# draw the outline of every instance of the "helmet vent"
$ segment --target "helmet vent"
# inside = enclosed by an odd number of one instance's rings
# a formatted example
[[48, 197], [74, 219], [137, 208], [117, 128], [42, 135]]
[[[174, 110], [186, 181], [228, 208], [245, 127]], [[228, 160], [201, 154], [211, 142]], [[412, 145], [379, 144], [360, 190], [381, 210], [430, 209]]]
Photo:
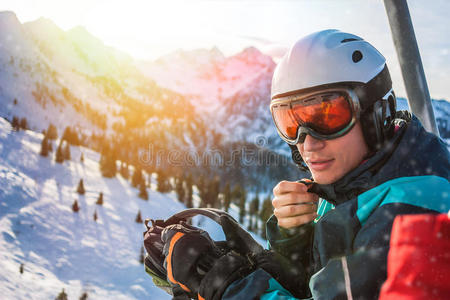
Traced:
[[343, 43], [349, 42], [353, 41], [357, 41], [359, 39], [353, 38], [347, 38], [345, 39], [344, 39], [340, 42]]
[[352, 57], [353, 62], [356, 63], [360, 61], [363, 57], [362, 53], [359, 51], [357, 50], [353, 52]]

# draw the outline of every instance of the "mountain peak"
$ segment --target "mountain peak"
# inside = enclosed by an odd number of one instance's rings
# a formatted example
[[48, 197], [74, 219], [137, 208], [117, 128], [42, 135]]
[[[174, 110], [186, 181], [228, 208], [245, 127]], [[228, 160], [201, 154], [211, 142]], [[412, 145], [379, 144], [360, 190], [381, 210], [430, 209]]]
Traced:
[[9, 19], [14, 19], [18, 21], [16, 14], [12, 11], [0, 11], [0, 20]]
[[255, 47], [253, 46], [251, 46], [246, 48], [240, 53], [244, 53], [250, 55], [263, 55], [261, 51]]
[[64, 31], [56, 25], [51, 19], [41, 17], [37, 19], [36, 20], [24, 23], [24, 25], [29, 31], [34, 32], [38, 34], [42, 34], [44, 31], [48, 36], [48, 34], [57, 35], [61, 35]]
[[11, 33], [8, 31], [18, 30], [16, 29], [21, 28], [21, 24], [16, 15], [13, 11], [0, 11], [0, 29], [1, 31], [5, 30], [5, 33]]
[[88, 32], [84, 26], [79, 25], [74, 27], [69, 30], [68, 31], [69, 34], [73, 34], [84, 35], [92, 36], [90, 32]]
[[81, 26], [77, 26], [67, 31], [68, 36], [73, 40], [77, 41], [78, 42], [94, 45], [101, 48], [104, 47], [104, 43], [98, 38], [90, 33], [85, 27]]
[[256, 47], [250, 46], [238, 53], [234, 56], [236, 59], [242, 60], [248, 63], [249, 64], [253, 64], [257, 63], [269, 66], [273, 66], [275, 64], [270, 56], [264, 54], [258, 49]]
[[224, 58], [224, 55], [217, 46], [213, 46], [209, 52], [210, 52], [212, 56], [217, 58], [222, 59]]

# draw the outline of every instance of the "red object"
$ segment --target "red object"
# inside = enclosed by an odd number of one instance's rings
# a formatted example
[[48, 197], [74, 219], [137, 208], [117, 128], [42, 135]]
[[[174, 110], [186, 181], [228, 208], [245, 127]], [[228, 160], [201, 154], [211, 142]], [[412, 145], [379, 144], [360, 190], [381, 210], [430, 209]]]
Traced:
[[396, 299], [450, 299], [450, 217], [444, 214], [437, 215], [428, 214], [424, 215], [410, 215], [398, 216], [394, 222], [391, 235], [390, 248], [388, 256], [388, 277], [386, 281], [383, 285], [380, 294], [380, 300]]

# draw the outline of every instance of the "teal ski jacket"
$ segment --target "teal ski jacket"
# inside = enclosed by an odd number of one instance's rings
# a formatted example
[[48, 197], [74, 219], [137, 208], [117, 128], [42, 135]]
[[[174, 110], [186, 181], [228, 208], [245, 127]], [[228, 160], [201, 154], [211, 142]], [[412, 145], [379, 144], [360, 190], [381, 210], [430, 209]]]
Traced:
[[295, 278], [297, 289], [288, 291], [268, 273], [261, 269], [257, 269], [248, 276], [231, 284], [224, 293], [222, 299], [305, 299], [309, 298], [320, 299], [378, 299], [380, 289], [387, 276], [387, 258], [392, 224], [396, 215], [431, 213], [447, 213], [450, 209], [450, 186], [449, 182], [450, 156], [447, 146], [443, 141], [434, 135], [426, 132], [416, 117], [407, 117], [397, 121], [399, 128], [390, 142], [382, 149], [358, 167], [333, 184], [325, 185], [314, 184], [311, 189], [322, 198], [318, 210], [319, 217], [313, 222], [289, 231], [278, 228], [275, 215], [269, 219], [266, 229], [270, 248], [287, 258], [299, 277]]

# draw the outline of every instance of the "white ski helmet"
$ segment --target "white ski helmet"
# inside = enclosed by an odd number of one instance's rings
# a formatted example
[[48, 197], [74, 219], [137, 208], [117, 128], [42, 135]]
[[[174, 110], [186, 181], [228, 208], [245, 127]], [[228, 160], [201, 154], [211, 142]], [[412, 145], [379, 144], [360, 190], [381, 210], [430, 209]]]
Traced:
[[[371, 150], [378, 150], [393, 133], [393, 120], [396, 108], [395, 96], [392, 90], [392, 84], [385, 58], [369, 43], [360, 37], [333, 29], [313, 33], [297, 41], [288, 51], [277, 66], [272, 79], [271, 97], [272, 101], [288, 96], [299, 95], [336, 87], [343, 87], [352, 89], [359, 99], [360, 119], [365, 140]], [[295, 146], [290, 145], [293, 152], [294, 161], [300, 165], [305, 166]]]

